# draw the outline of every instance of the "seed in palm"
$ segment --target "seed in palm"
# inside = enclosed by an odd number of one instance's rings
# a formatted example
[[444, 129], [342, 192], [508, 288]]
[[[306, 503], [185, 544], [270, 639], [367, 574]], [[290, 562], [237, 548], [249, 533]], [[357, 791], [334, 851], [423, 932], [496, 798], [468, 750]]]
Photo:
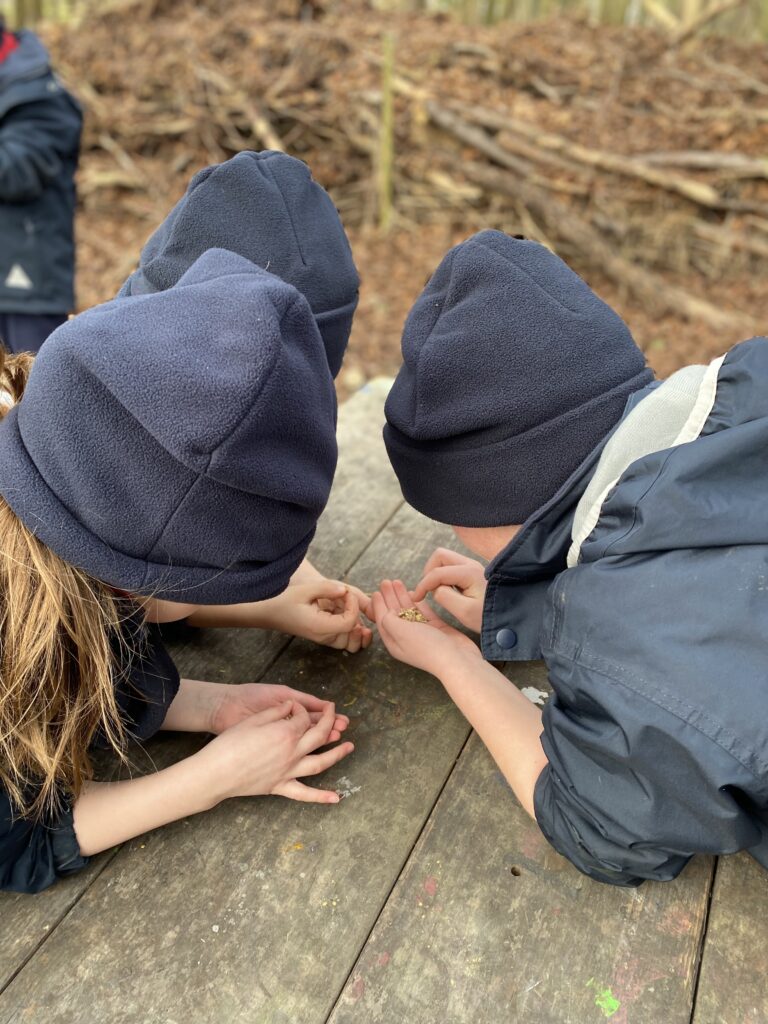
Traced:
[[414, 622], [428, 623], [428, 620], [419, 609], [415, 607], [401, 609], [398, 613], [399, 618]]

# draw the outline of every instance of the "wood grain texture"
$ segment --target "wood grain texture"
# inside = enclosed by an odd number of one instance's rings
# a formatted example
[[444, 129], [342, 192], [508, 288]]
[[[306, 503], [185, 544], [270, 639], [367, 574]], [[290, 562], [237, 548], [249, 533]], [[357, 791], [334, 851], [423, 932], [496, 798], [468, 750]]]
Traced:
[[[329, 505], [320, 523], [310, 554], [320, 570], [334, 576], [343, 576], [403, 501], [400, 490], [388, 461], [381, 436], [384, 401], [390, 382], [382, 378], [372, 382], [340, 408], [338, 434], [340, 461]], [[287, 646], [290, 638], [264, 630], [198, 630], [183, 626], [167, 628], [168, 643], [183, 676], [230, 682], [257, 680]], [[33, 897], [0, 893], [0, 991], [51, 932], [111, 858], [115, 851], [98, 858], [88, 869]], [[197, 737], [167, 734], [157, 739], [146, 754], [135, 749], [131, 756], [138, 770], [148, 770], [152, 761], [159, 769], [192, 752], [203, 741]]]
[[[709, 859], [696, 860], [674, 884], [646, 884], [635, 891], [605, 886], [585, 878], [550, 847], [533, 821], [518, 807], [505, 781], [474, 734], [444, 791], [331, 1016], [329, 1024], [466, 1024], [497, 1024], [501, 1021], [550, 1024], [684, 1024], [689, 1021], [697, 952], [705, 918], [712, 865]], [[522, 685], [540, 685], [544, 670], [531, 665], [516, 669], [515, 680]]]
[[[289, 682], [334, 698], [352, 717], [356, 754], [330, 773], [327, 782], [349, 796], [334, 808], [269, 799], [227, 802], [208, 814], [185, 820], [127, 845], [91, 887], [0, 999], [0, 1021], [45, 1020], [47, 1024], [92, 1024], [95, 1005], [100, 1019], [125, 1024], [144, 1022], [319, 1023], [325, 1020], [432, 808], [468, 736], [468, 726], [434, 679], [394, 663], [379, 645], [362, 655], [346, 657], [299, 642], [292, 644], [265, 677], [269, 682]], [[414, 579], [434, 546], [448, 541], [448, 532], [403, 507], [355, 566], [355, 580], [372, 587], [384, 569]]]
[[719, 857], [701, 966], [694, 1018], [694, 1024], [764, 1024], [768, 1019], [768, 988], [765, 981], [768, 976], [768, 872], [745, 852], [735, 856]]

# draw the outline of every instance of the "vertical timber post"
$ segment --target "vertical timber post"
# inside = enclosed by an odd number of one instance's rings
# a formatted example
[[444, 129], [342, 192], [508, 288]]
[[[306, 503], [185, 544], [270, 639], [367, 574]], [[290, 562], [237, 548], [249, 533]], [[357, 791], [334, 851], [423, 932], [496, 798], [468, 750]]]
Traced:
[[390, 229], [393, 213], [394, 122], [394, 82], [395, 42], [393, 32], [386, 32], [383, 39], [382, 88], [377, 176], [378, 180], [378, 217], [380, 230], [385, 233]]

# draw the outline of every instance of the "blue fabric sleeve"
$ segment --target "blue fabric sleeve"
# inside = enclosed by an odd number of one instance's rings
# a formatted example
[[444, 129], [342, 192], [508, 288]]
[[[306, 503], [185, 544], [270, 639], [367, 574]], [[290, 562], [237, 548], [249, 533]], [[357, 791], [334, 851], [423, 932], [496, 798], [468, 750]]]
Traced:
[[677, 876], [694, 853], [732, 853], [759, 843], [761, 836], [757, 824], [745, 811], [743, 794], [749, 785], [748, 771], [726, 751], [687, 722], [625, 688], [620, 682], [601, 676], [574, 663], [567, 674], [553, 681], [555, 692], [544, 710], [542, 743], [549, 762], [537, 780], [534, 795], [535, 816], [547, 840], [581, 871], [596, 880], [622, 886], [636, 886], [646, 879], [669, 880]]
[[36, 199], [62, 170], [62, 156], [77, 149], [80, 133], [80, 117], [64, 93], [47, 99], [23, 104], [10, 110], [0, 121], [0, 202], [26, 202]]
[[83, 868], [89, 860], [81, 855], [74, 829], [71, 808], [66, 805], [55, 818], [45, 817], [35, 821], [15, 816], [7, 793], [0, 789], [0, 890], [21, 893], [36, 893], [48, 887], [59, 878]]
[[[88, 863], [88, 858], [81, 855], [73, 824], [72, 807], [65, 799], [55, 817], [47, 816], [34, 820], [15, 816], [8, 794], [0, 788], [0, 890], [22, 893], [36, 893], [48, 887], [59, 878], [79, 870]], [[132, 738], [144, 741], [158, 731], [179, 686], [179, 673], [161, 641], [158, 628], [154, 626], [144, 627], [135, 620], [127, 623], [128, 641], [139, 653], [131, 660], [129, 672], [116, 680], [116, 695], [122, 719]], [[104, 741], [97, 739], [96, 746], [105, 746]]]

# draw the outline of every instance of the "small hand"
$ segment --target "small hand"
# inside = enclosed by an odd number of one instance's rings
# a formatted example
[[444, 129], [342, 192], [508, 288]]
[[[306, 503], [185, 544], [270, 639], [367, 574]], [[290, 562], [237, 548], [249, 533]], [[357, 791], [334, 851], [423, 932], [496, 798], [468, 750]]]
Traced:
[[369, 598], [360, 591], [343, 583], [322, 578], [316, 581], [292, 584], [280, 595], [271, 602], [274, 607], [272, 615], [275, 628], [335, 649], [355, 652], [370, 645], [372, 635], [371, 630], [360, 622], [361, 609], [365, 609]]
[[332, 704], [328, 704], [315, 722], [302, 703], [290, 700], [248, 717], [216, 737], [195, 756], [213, 804], [230, 797], [264, 795], [280, 795], [305, 802], [338, 803], [340, 798], [336, 792], [308, 786], [298, 780], [327, 770], [354, 750], [352, 742], [341, 743], [319, 754], [315, 751], [331, 742], [336, 715]]
[[430, 591], [436, 601], [466, 627], [477, 633], [481, 632], [483, 607], [487, 585], [484, 567], [480, 562], [444, 548], [438, 548], [426, 563], [422, 579], [412, 593], [412, 598], [415, 603], [422, 601]]
[[413, 600], [402, 582], [384, 580], [378, 593], [374, 594], [372, 602], [374, 616], [381, 638], [390, 654], [398, 660], [439, 676], [445, 667], [458, 656], [482, 659], [479, 649], [469, 638], [440, 619], [424, 601], [416, 606], [427, 619], [427, 623], [410, 622], [399, 617], [399, 611], [413, 606]]
[[[284, 705], [288, 701], [295, 701], [308, 711], [311, 722], [316, 723], [329, 706], [333, 708], [333, 703], [283, 685], [248, 683], [236, 685], [220, 685], [220, 699], [211, 716], [211, 731], [219, 734], [251, 716], [271, 708]], [[327, 742], [337, 742], [349, 724], [349, 717], [335, 713], [334, 724]]]

